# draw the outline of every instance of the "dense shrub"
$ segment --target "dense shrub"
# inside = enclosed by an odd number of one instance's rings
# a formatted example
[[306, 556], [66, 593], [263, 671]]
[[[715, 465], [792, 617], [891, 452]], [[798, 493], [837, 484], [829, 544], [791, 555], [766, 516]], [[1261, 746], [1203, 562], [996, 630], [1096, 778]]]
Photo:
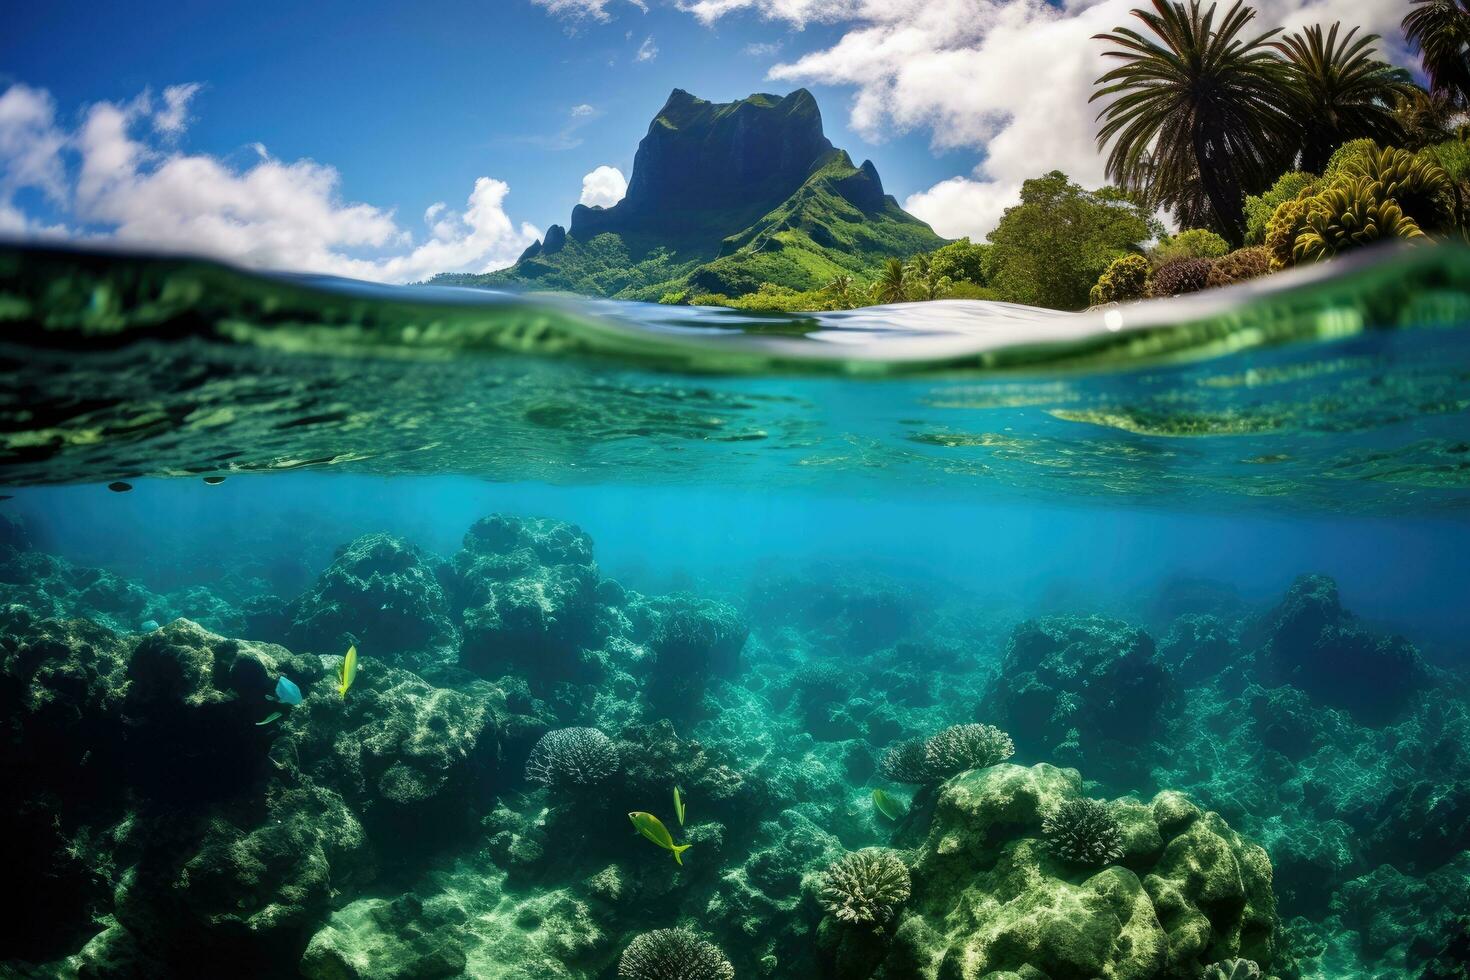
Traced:
[[1141, 299], [1148, 295], [1149, 278], [1152, 268], [1148, 260], [1141, 255], [1132, 254], [1119, 257], [1110, 264], [1092, 288], [1090, 294], [1091, 304], [1095, 306]]
[[1234, 284], [1265, 275], [1270, 272], [1270, 252], [1262, 246], [1253, 246], [1236, 250], [1213, 262], [1207, 281], [1207, 287], [1212, 288]]
[[656, 930], [636, 936], [624, 950], [618, 965], [618, 975], [621, 980], [734, 980], [734, 968], [720, 948], [702, 939], [690, 929], [681, 928]]
[[1151, 252], [1156, 263], [1161, 264], [1180, 258], [1198, 258], [1213, 259], [1223, 256], [1229, 252], [1229, 245], [1224, 238], [1214, 232], [1204, 229], [1189, 229], [1172, 236], [1164, 236]]
[[1379, 197], [1392, 199], [1406, 215], [1422, 230], [1434, 231], [1445, 230], [1452, 226], [1454, 217], [1454, 188], [1448, 173], [1428, 156], [1394, 148], [1380, 148], [1375, 146], [1345, 163], [1343, 169], [1345, 176], [1367, 178], [1379, 184]]
[[1076, 864], [1099, 866], [1116, 862], [1123, 854], [1123, 840], [1121, 828], [1109, 805], [1104, 801], [1082, 798], [1064, 801], [1043, 816], [1043, 836], [1051, 852], [1061, 859]]
[[1302, 171], [1290, 171], [1278, 178], [1271, 188], [1258, 195], [1247, 196], [1245, 204], [1246, 232], [1244, 241], [1252, 246], [1265, 244], [1268, 226], [1278, 207], [1283, 203], [1315, 192], [1318, 180], [1315, 175]]
[[1379, 146], [1371, 139], [1364, 138], [1350, 141], [1341, 145], [1332, 155], [1324, 168], [1319, 188], [1328, 186], [1347, 174], [1347, 168], [1362, 161], [1368, 154], [1377, 150]]
[[985, 260], [991, 246], [984, 244], [973, 243], [966, 237], [939, 248], [930, 257], [936, 276], [946, 276], [955, 284], [967, 283], [976, 286], [986, 286]]
[[1382, 194], [1382, 185], [1368, 177], [1341, 180], [1310, 200], [1304, 227], [1296, 238], [1294, 252], [1297, 262], [1321, 260], [1381, 240], [1395, 238], [1410, 239], [1423, 237], [1423, 232], [1414, 221], [1405, 215], [1396, 201]]
[[1450, 179], [1458, 184], [1470, 181], [1470, 142], [1458, 139], [1454, 139], [1432, 145], [1422, 150], [1420, 154], [1431, 160], [1445, 170]]
[[879, 848], [867, 848], [844, 856], [828, 867], [823, 876], [818, 896], [822, 908], [839, 921], [861, 925], [881, 926], [890, 921], [910, 895], [911, 885], [909, 872], [903, 861], [895, 851]]
[[1199, 291], [1206, 288], [1212, 264], [1211, 260], [1199, 258], [1181, 258], [1167, 262], [1154, 271], [1150, 283], [1150, 295], [1158, 297], [1175, 296]]
[[1269, 254], [1270, 268], [1273, 272], [1292, 267], [1296, 263], [1295, 245], [1298, 235], [1305, 226], [1310, 206], [1311, 197], [1300, 197], [1282, 203], [1277, 208], [1269, 222], [1264, 246]]

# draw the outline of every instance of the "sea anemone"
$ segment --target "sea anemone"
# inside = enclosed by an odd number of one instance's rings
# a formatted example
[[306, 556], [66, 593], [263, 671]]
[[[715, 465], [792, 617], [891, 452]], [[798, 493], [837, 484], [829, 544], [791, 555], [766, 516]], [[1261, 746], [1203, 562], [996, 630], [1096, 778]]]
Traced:
[[881, 776], [889, 781], [919, 785], [927, 784], [932, 781], [927, 765], [926, 739], [914, 738], [902, 741], [890, 747], [881, 758], [878, 767]]
[[1109, 805], [1104, 801], [1082, 798], [1063, 801], [1044, 815], [1042, 831], [1049, 848], [1058, 858], [1076, 864], [1101, 866], [1116, 862], [1123, 854], [1123, 841], [1121, 828]]
[[528, 757], [525, 772], [527, 779], [553, 789], [582, 789], [602, 784], [619, 770], [618, 751], [611, 739], [595, 728], [573, 727], [547, 732], [537, 743]]
[[946, 779], [961, 772], [993, 766], [1010, 758], [1016, 750], [1010, 735], [995, 727], [984, 724], [973, 723], [951, 726], [929, 738], [925, 744], [925, 770], [931, 780]]
[[634, 938], [624, 950], [619, 961], [618, 976], [623, 980], [733, 980], [735, 971], [720, 947], [702, 939], [691, 930], [684, 928], [669, 928], [643, 933]]
[[881, 848], [867, 848], [843, 856], [831, 865], [824, 874], [818, 897], [823, 909], [839, 921], [882, 928], [910, 896], [911, 883], [908, 869], [895, 851]]

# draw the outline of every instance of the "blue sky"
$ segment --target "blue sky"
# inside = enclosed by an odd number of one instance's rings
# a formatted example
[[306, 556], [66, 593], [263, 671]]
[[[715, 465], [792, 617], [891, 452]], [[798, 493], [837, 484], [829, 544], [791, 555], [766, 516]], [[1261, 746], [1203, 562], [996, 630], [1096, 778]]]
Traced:
[[[1024, 178], [1057, 166], [1088, 182], [1102, 179], [1085, 99], [1099, 63], [1090, 35], [1125, 18], [1130, 0], [1048, 7], [1012, 0], [487, 0], [434, 3], [51, 2], [7, 5], [0, 64], [0, 233], [115, 237], [129, 242], [204, 251], [256, 265], [286, 265], [374, 278], [408, 279], [447, 265], [471, 270], [503, 263], [551, 222], [565, 223], [589, 172], [604, 165], [629, 175], [634, 151], [654, 112], [675, 86], [718, 101], [805, 85], [816, 93], [830, 138], [858, 158], [873, 158], [890, 191], [944, 234], [984, 234]], [[1381, 30], [1394, 26], [1382, 0], [1263, 0], [1262, 19], [1274, 23], [1342, 16]], [[438, 238], [444, 248], [414, 251]]]

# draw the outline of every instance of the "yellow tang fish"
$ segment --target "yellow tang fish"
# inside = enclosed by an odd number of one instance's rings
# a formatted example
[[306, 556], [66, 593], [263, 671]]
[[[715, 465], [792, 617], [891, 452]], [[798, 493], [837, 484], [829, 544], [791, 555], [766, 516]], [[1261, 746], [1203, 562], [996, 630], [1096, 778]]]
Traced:
[[669, 831], [656, 816], [646, 812], [635, 811], [628, 814], [637, 832], [657, 845], [671, 852], [677, 864], [682, 865], [681, 853], [693, 845], [676, 845]]
[[358, 659], [355, 645], [351, 645], [347, 652], [339, 670], [338, 687], [339, 696], [344, 699], [356, 676]]
[[680, 788], [676, 786], [673, 791], [675, 811], [679, 824], [682, 828], [685, 824], [686, 808], [682, 797]]

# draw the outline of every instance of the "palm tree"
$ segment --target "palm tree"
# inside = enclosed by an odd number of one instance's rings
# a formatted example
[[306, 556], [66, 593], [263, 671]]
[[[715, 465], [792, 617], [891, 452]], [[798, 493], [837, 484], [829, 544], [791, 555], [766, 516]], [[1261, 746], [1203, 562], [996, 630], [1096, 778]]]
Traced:
[[1272, 43], [1286, 57], [1302, 129], [1300, 169], [1320, 173], [1334, 149], [1352, 139], [1368, 138], [1380, 143], [1401, 143], [1403, 132], [1393, 111], [1398, 98], [1407, 96], [1413, 87], [1408, 73], [1374, 58], [1377, 35], [1369, 34], [1354, 40], [1358, 28], [1350, 29], [1339, 41], [1340, 23], [1333, 23], [1325, 34], [1320, 24]]
[[838, 274], [829, 281], [824, 288], [837, 304], [844, 308], [851, 307], [851, 291], [853, 284], [853, 277], [847, 274]]
[[1401, 26], [1407, 40], [1420, 51], [1424, 68], [1430, 80], [1430, 92], [1451, 98], [1460, 107], [1470, 106], [1470, 0], [1411, 0], [1412, 10], [1403, 18]]
[[1095, 37], [1117, 46], [1104, 55], [1124, 62], [1099, 78], [1092, 99], [1109, 101], [1100, 112], [1099, 148], [1112, 144], [1106, 165], [1110, 178], [1151, 201], [1171, 209], [1202, 198], [1208, 200], [1210, 223], [1233, 244], [1240, 245], [1244, 238], [1243, 204], [1246, 194], [1262, 191], [1288, 165], [1295, 127], [1284, 65], [1268, 43], [1275, 30], [1249, 38], [1242, 34], [1255, 12], [1237, 0], [1216, 25], [1216, 5], [1151, 0], [1153, 10], [1132, 11], [1154, 37], [1124, 26]]
[[1395, 107], [1395, 116], [1404, 134], [1403, 147], [1410, 150], [1418, 150], [1430, 145], [1450, 139], [1455, 135], [1454, 121], [1458, 111], [1450, 99], [1442, 95], [1434, 95], [1417, 85], [1411, 85], [1409, 91], [1398, 98]]
[[873, 288], [875, 298], [878, 303], [895, 303], [908, 301], [909, 271], [901, 259], [890, 258], [886, 262]]

